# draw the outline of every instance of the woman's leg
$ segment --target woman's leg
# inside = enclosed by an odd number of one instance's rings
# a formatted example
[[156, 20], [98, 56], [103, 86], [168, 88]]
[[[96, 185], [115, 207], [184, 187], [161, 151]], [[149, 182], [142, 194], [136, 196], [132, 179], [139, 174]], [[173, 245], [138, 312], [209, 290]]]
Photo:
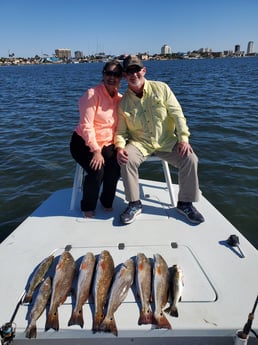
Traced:
[[104, 168], [99, 170], [95, 170], [91, 169], [90, 164], [93, 155], [88, 146], [86, 146], [84, 141], [77, 133], [73, 133], [70, 145], [70, 150], [72, 155], [76, 162], [80, 164], [87, 173], [84, 179], [83, 186], [83, 197], [81, 201], [81, 211], [94, 211], [96, 207], [100, 188], [102, 181], [104, 173]]
[[120, 178], [120, 167], [117, 162], [116, 151], [113, 144], [108, 146], [104, 146], [102, 150], [102, 154], [105, 160], [104, 172], [102, 193], [100, 198], [102, 205], [106, 208], [112, 208], [113, 201], [115, 196], [118, 179]]

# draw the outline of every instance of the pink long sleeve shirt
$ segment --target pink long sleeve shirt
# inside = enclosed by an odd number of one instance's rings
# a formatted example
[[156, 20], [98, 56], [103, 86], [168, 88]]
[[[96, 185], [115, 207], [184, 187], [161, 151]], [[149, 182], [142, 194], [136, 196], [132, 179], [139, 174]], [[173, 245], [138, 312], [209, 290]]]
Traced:
[[91, 152], [102, 149], [103, 147], [114, 143], [114, 134], [117, 124], [117, 113], [118, 105], [122, 96], [121, 94], [117, 92], [114, 97], [111, 97], [103, 83], [89, 89], [85, 93], [79, 100], [79, 104], [80, 120], [78, 125], [75, 129], [76, 133], [84, 139], [86, 145], [90, 147]]

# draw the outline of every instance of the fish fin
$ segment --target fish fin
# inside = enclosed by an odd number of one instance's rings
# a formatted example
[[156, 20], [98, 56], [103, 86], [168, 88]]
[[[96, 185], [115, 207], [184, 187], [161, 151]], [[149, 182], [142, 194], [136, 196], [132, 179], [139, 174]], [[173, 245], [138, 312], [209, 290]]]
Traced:
[[29, 326], [27, 327], [26, 332], [26, 338], [36, 338], [37, 335], [36, 322], [31, 322]]
[[146, 312], [145, 312], [142, 310], [141, 310], [138, 322], [138, 325], [147, 324], [152, 324], [153, 322], [153, 314], [151, 310], [149, 310]]
[[30, 303], [32, 299], [32, 294], [28, 294], [28, 292], [24, 297], [23, 301], [21, 302], [26, 303]]
[[68, 323], [68, 326], [77, 325], [79, 325], [82, 329], [84, 325], [83, 314], [82, 309], [78, 310], [80, 311], [73, 311], [73, 312]]
[[169, 315], [174, 317], [178, 317], [178, 310], [176, 306], [170, 306], [164, 310], [165, 312], [169, 314]]
[[172, 329], [172, 327], [168, 320], [167, 319], [163, 312], [159, 313], [161, 314], [158, 314], [158, 315], [154, 313], [154, 319], [153, 317], [154, 324], [155, 324], [157, 328], [161, 328]]
[[59, 330], [59, 324], [58, 311], [56, 310], [55, 312], [49, 313], [46, 321], [45, 327], [45, 331], [46, 331], [52, 328], [53, 329], [57, 331]]
[[105, 317], [105, 318], [101, 324], [100, 326], [100, 330], [106, 332], [110, 332], [116, 336], [118, 336], [118, 333], [116, 324], [114, 316], [109, 318], [107, 317]]

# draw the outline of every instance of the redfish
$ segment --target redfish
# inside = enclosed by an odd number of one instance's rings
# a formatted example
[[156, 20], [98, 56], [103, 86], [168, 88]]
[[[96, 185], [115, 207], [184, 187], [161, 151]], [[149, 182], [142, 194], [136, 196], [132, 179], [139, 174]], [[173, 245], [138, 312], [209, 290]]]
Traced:
[[110, 332], [117, 336], [118, 334], [116, 323], [115, 319], [114, 314], [118, 308], [125, 299], [127, 297], [128, 291], [132, 284], [133, 285], [135, 268], [133, 259], [129, 259], [124, 263], [122, 264], [119, 270], [116, 274], [115, 279], [113, 283], [111, 288], [110, 297], [108, 303], [107, 313], [102, 323], [101, 324], [100, 329], [105, 332]]
[[59, 325], [58, 310], [59, 306], [64, 303], [71, 289], [75, 272], [75, 262], [73, 257], [69, 251], [64, 251], [60, 258], [56, 267], [55, 273], [53, 281], [53, 285], [50, 306], [45, 326], [46, 331], [51, 328], [57, 331], [59, 330]]
[[103, 250], [100, 255], [97, 264], [94, 282], [94, 296], [95, 310], [93, 320], [93, 325], [92, 329], [94, 333], [100, 330], [100, 325], [104, 318], [104, 308], [106, 304], [107, 299], [109, 290], [112, 280], [114, 273], [114, 264], [113, 259], [111, 255], [108, 250]]
[[146, 324], [152, 324], [153, 320], [153, 314], [151, 308], [151, 295], [152, 281], [151, 283], [152, 277], [152, 269], [150, 260], [142, 253], [138, 253], [136, 261], [136, 282], [137, 290], [139, 294], [141, 303], [141, 307], [140, 314], [138, 322], [139, 325]]
[[154, 323], [157, 328], [165, 328], [170, 329], [172, 328], [163, 311], [163, 309], [167, 303], [168, 299], [169, 275], [168, 267], [166, 262], [163, 257], [159, 254], [155, 254], [154, 257], [153, 280], [154, 298], [155, 304], [154, 319]]
[[77, 284], [76, 297], [76, 302], [72, 312], [72, 314], [68, 323], [68, 326], [75, 325], [80, 325], [82, 329], [84, 324], [83, 315], [83, 307], [84, 303], [89, 299], [90, 289], [94, 272], [95, 264], [95, 257], [93, 253], [89, 252], [84, 257], [82, 261], [80, 266]]

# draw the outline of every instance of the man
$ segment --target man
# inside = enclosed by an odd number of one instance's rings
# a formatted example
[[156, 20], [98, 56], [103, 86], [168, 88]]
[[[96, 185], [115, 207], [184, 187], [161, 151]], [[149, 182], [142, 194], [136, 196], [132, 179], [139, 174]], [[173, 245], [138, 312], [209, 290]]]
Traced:
[[199, 195], [199, 185], [197, 171], [198, 163], [198, 159], [189, 143], [189, 139], [190, 133], [181, 107], [175, 96], [167, 84], [156, 81], [150, 81], [145, 78], [146, 68], [138, 57], [130, 55], [123, 61], [124, 75], [128, 83], [128, 88], [121, 101], [118, 112], [118, 125], [115, 137], [115, 145], [117, 149], [117, 159], [121, 169], [121, 174], [124, 185], [126, 199], [129, 203], [125, 211], [120, 215], [120, 219], [123, 224], [128, 224], [134, 221], [137, 215], [141, 214], [142, 206], [140, 199], [138, 175], [138, 169], [141, 163], [145, 161], [149, 155], [154, 155], [166, 161], [172, 165], [178, 168], [179, 178], [179, 190], [177, 208], [179, 212], [186, 216], [189, 221], [193, 223], [198, 224], [204, 221], [203, 217], [191, 203], [198, 201]]

